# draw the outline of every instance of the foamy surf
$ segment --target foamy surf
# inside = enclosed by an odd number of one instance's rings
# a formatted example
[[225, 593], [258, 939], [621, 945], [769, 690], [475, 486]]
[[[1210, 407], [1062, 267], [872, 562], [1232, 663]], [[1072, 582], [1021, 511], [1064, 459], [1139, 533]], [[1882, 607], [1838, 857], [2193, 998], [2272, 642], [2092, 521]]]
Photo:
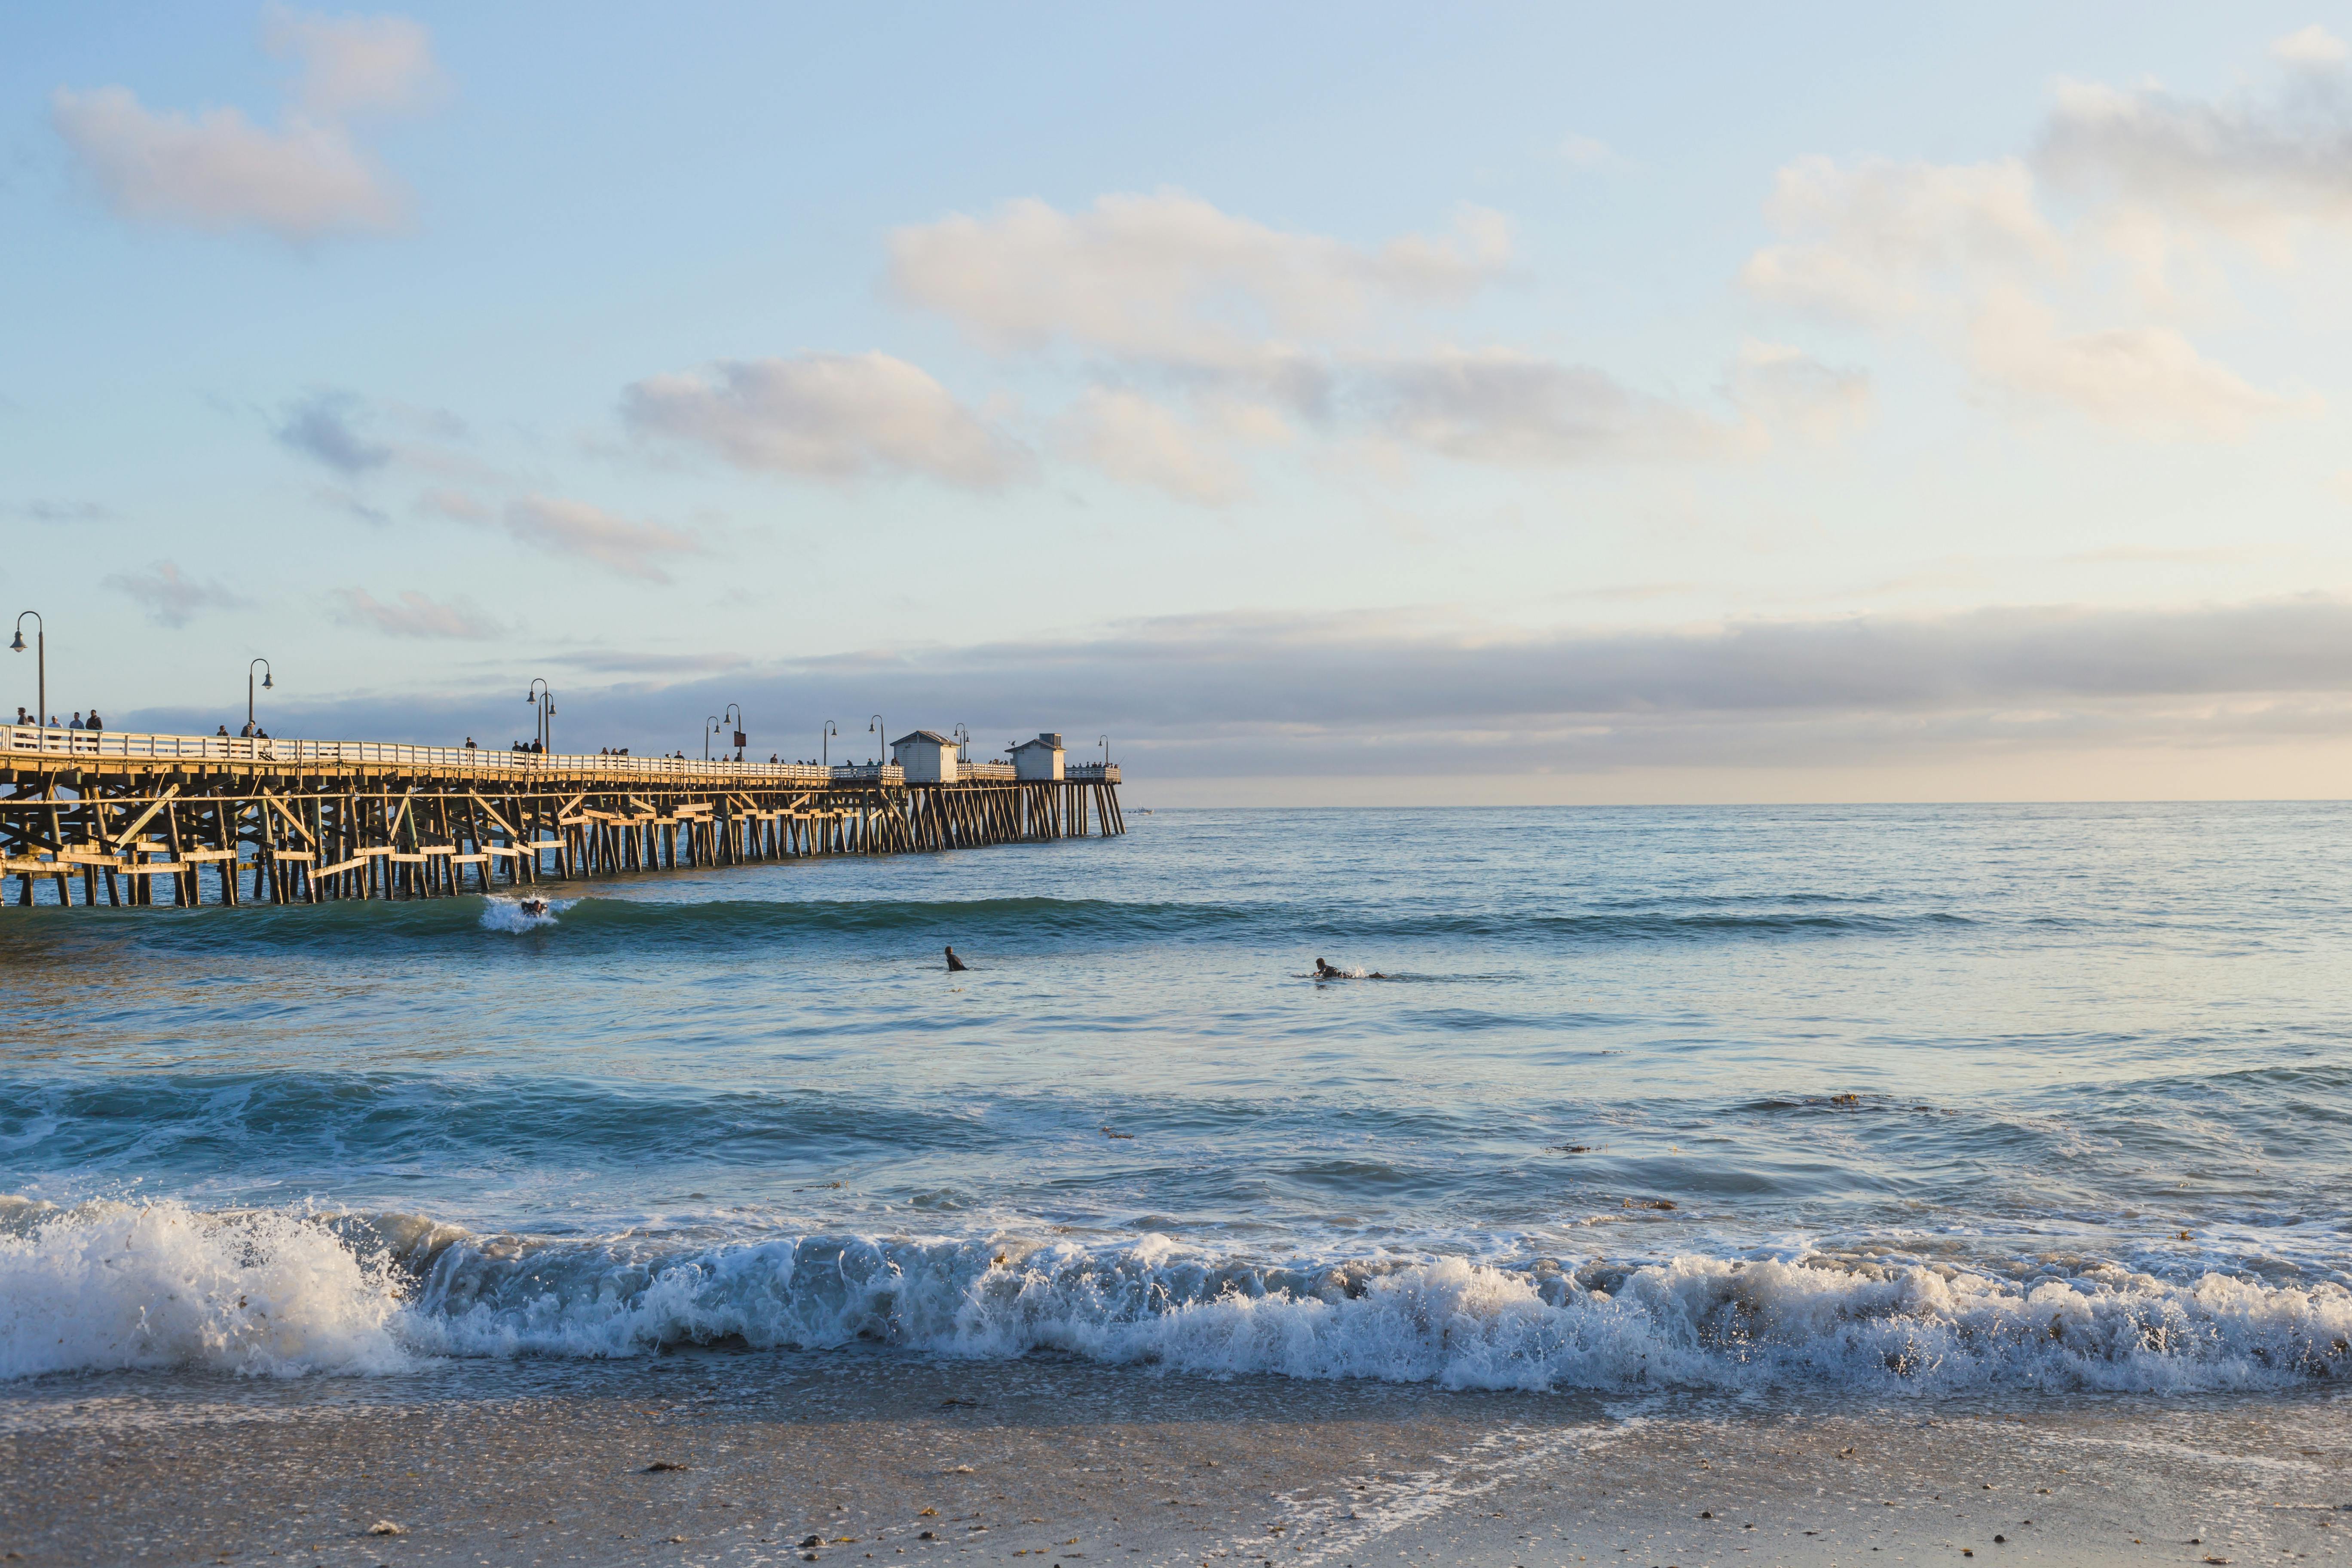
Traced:
[[386, 1373], [414, 1364], [397, 1330], [403, 1312], [400, 1282], [380, 1266], [371, 1268], [329, 1227], [306, 1215], [268, 1210], [209, 1215], [174, 1204], [89, 1203], [67, 1211], [18, 1200], [0, 1215], [0, 1379], [64, 1371], [182, 1368], [279, 1376], [315, 1372]]
[[485, 900], [479, 923], [484, 930], [520, 933], [551, 927], [559, 923], [557, 916], [579, 900], [540, 900], [543, 907], [537, 912], [527, 911], [520, 900], [491, 898]]
[[2019, 1280], [1938, 1265], [1681, 1257], [1643, 1264], [1560, 1259], [1503, 1267], [1451, 1258], [1272, 1268], [1145, 1236], [1097, 1248], [1009, 1237], [933, 1238], [814, 1236], [698, 1246], [483, 1237], [415, 1215], [341, 1216], [110, 1204], [19, 1210], [0, 1224], [0, 1377], [83, 1369], [181, 1366], [247, 1373], [395, 1372], [422, 1356], [617, 1357], [687, 1343], [814, 1350], [869, 1342], [929, 1353], [1004, 1358], [1050, 1350], [1110, 1364], [1497, 1389], [1769, 1388], [1826, 1384], [1894, 1395], [1977, 1388], [2157, 1393], [2265, 1388], [2352, 1376], [2352, 1292], [2332, 1283], [2304, 1289], [2210, 1274], [2172, 1281], [2105, 1266]]

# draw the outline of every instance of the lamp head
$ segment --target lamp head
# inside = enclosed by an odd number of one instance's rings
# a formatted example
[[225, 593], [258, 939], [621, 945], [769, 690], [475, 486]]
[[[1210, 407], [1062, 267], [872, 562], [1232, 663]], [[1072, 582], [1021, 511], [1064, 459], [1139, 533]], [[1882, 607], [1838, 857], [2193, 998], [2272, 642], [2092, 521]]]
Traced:
[[26, 650], [26, 645], [21, 634], [21, 626], [16, 632], [11, 647], [12, 651], [21, 652]]
[[265, 670], [262, 684], [263, 689], [273, 689], [274, 683], [271, 672]]

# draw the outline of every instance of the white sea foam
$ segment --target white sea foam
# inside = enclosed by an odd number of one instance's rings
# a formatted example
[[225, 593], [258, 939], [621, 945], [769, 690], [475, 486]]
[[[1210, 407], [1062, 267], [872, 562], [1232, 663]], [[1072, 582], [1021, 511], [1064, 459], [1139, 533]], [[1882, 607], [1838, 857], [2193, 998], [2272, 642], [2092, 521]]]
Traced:
[[184, 1367], [278, 1375], [317, 1371], [374, 1373], [395, 1370], [411, 1363], [394, 1330], [402, 1310], [394, 1282], [382, 1268], [372, 1269], [329, 1228], [299, 1215], [268, 1211], [204, 1214], [173, 1204], [91, 1203], [68, 1211], [16, 1200], [0, 1217], [0, 1380], [65, 1370]]
[[1840, 1385], [1891, 1394], [1979, 1387], [2164, 1392], [2264, 1387], [2352, 1376], [2352, 1290], [2263, 1285], [2213, 1273], [2177, 1282], [2109, 1268], [2027, 1283], [1946, 1267], [1872, 1268], [1686, 1257], [1644, 1266], [1504, 1268], [1457, 1259], [1277, 1271], [1238, 1264], [1152, 1236], [1109, 1250], [1013, 1240], [810, 1237], [666, 1252], [649, 1247], [481, 1237], [411, 1215], [332, 1222], [290, 1214], [200, 1215], [176, 1206], [100, 1204], [41, 1215], [0, 1237], [0, 1376], [83, 1367], [187, 1365], [259, 1373], [391, 1370], [413, 1354], [621, 1357], [685, 1342], [822, 1348], [863, 1341], [986, 1358], [1053, 1349], [1110, 1363], [1512, 1389]]
[[578, 900], [541, 900], [546, 907], [539, 913], [525, 912], [520, 900], [491, 898], [486, 899], [479, 923], [484, 930], [518, 933], [551, 927], [558, 923], [557, 916]]

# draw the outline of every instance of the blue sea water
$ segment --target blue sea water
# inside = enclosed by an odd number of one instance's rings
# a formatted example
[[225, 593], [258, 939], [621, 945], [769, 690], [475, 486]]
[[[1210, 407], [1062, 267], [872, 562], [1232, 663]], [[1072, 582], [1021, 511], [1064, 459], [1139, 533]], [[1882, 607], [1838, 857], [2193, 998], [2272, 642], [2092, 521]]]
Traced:
[[[1513, 1387], [2259, 1390], [2352, 1377], [2352, 811], [2332, 804], [1400, 811], [1131, 811], [1127, 837], [565, 884], [543, 920], [499, 897], [266, 910], [0, 910], [0, 1377], [129, 1365], [386, 1375], [440, 1357], [635, 1355], [692, 1342], [1008, 1357], [1049, 1350], [1123, 1364]], [[1315, 981], [1314, 959], [1388, 977]]]

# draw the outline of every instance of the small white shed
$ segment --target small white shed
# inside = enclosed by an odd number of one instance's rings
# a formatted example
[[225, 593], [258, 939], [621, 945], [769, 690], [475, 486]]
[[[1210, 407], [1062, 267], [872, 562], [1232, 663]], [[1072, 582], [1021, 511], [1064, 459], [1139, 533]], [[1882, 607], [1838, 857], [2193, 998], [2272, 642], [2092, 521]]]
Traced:
[[919, 730], [891, 742], [892, 761], [904, 770], [904, 779], [909, 783], [953, 783], [957, 781], [957, 742], [929, 730]]
[[1055, 732], [1041, 732], [1036, 738], [1020, 742], [1010, 749], [1019, 780], [1062, 780], [1065, 775], [1065, 755], [1062, 734]]

